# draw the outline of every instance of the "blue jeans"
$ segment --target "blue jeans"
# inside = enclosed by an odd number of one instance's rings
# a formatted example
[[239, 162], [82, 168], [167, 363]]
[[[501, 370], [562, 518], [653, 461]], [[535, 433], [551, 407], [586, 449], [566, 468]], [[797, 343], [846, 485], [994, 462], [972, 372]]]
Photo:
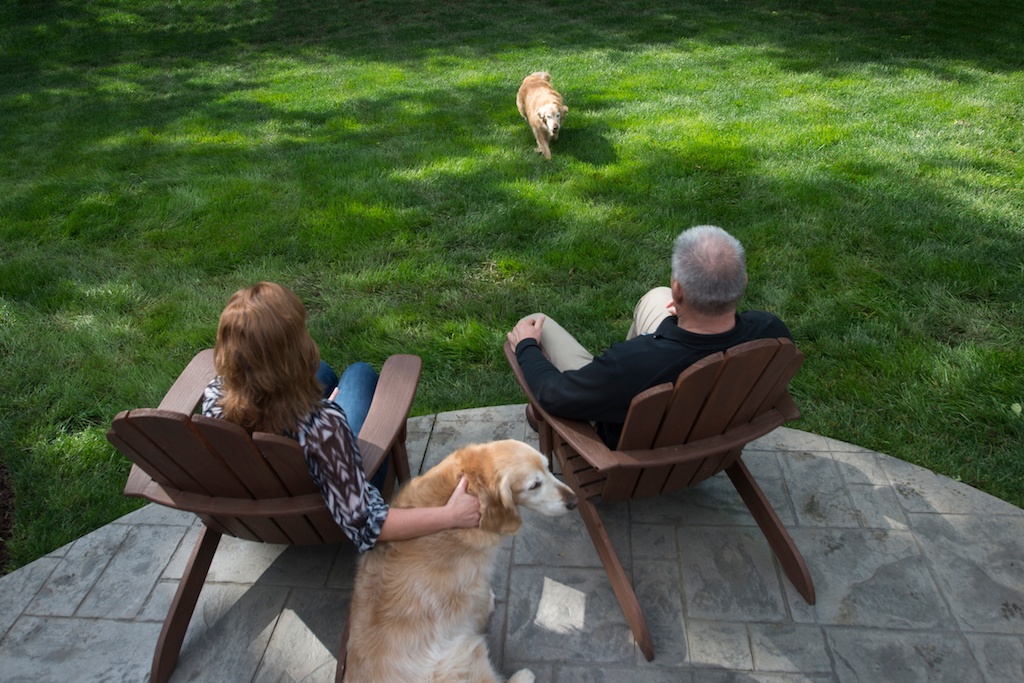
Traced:
[[[324, 387], [324, 398], [328, 398], [336, 387], [339, 391], [333, 400], [344, 412], [353, 435], [358, 436], [367, 416], [374, 394], [379, 376], [371, 366], [364, 362], [355, 362], [344, 370], [340, 379], [328, 363], [322, 361], [316, 377]], [[382, 488], [387, 470], [387, 459], [370, 482], [378, 488]]]

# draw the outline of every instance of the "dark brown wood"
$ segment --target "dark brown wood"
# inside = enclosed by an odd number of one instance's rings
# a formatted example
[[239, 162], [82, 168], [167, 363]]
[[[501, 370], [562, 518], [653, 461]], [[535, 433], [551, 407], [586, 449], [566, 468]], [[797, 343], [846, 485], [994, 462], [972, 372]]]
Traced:
[[[154, 657], [151, 680], [162, 683], [171, 676], [189, 623], [222, 533], [257, 542], [302, 545], [348, 541], [340, 527], [334, 522], [309, 474], [298, 441], [278, 435], [256, 433], [251, 436], [237, 425], [193, 414], [201, 401], [203, 390], [215, 375], [212, 349], [199, 352], [170, 388], [158, 409], [138, 409], [119, 413], [112, 422], [107, 439], [133, 463], [124, 494], [197, 514], [204, 524], [167, 615]], [[410, 470], [405, 445], [407, 420], [422, 371], [422, 360], [415, 356], [391, 356], [383, 366], [371, 408], [357, 441], [369, 476], [390, 457], [385, 495], [389, 496], [394, 480], [408, 481]]]
[[152, 683], [166, 683], [173, 673], [187, 629], [221, 537], [220, 533], [203, 526], [200, 531], [170, 607], [157, 642], [150, 679]]
[[803, 356], [789, 339], [766, 339], [749, 342], [705, 358], [684, 370], [674, 384], [655, 386], [634, 398], [617, 449], [608, 449], [589, 423], [552, 416], [542, 408], [530, 390], [510, 343], [505, 343], [505, 356], [536, 417], [551, 429], [551, 437], [540, 442], [545, 453], [555, 457], [567, 483], [579, 495], [581, 515], [641, 651], [649, 661], [654, 657], [650, 634], [636, 595], [601, 521], [594, 501], [617, 502], [658, 495], [694, 485], [724, 469], [767, 539], [789, 580], [809, 604], [816, 602], [813, 584], [804, 559], [741, 458], [744, 445], [800, 415], [787, 387], [803, 361]]

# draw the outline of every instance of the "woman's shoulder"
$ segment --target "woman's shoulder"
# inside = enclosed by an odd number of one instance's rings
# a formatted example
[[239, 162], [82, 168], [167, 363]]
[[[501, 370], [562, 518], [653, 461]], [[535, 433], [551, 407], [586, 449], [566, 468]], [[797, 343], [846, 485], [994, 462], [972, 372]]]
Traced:
[[223, 397], [222, 382], [222, 378], [218, 375], [213, 378], [208, 384], [204, 391], [201, 410], [202, 414], [209, 417], [220, 417], [224, 409], [220, 404]]
[[301, 426], [302, 431], [307, 432], [313, 429], [336, 428], [342, 425], [347, 429], [348, 428], [347, 419], [342, 409], [334, 402], [327, 399], [322, 399], [315, 407]]

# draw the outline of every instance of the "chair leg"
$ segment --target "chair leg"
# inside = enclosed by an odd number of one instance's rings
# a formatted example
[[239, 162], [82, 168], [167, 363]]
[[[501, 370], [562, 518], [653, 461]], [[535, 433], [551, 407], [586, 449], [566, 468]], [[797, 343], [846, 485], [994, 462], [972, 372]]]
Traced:
[[406, 427], [403, 425], [400, 436], [396, 440], [392, 448], [391, 453], [395, 466], [397, 480], [400, 485], [407, 483], [411, 479], [410, 469], [406, 444]]
[[347, 619], [341, 639], [337, 657], [337, 662], [335, 679], [335, 683], [343, 683], [347, 660], [347, 643], [350, 635], [349, 622]]
[[152, 666], [151, 683], [166, 683], [174, 671], [187, 628], [196, 605], [221, 537], [221, 533], [211, 530], [203, 524], [200, 530], [199, 535], [170, 607], [157, 643]]
[[578, 509], [604, 567], [624, 615], [638, 645], [648, 662], [654, 658], [653, 643], [645, 617], [629, 579], [616, 552], [609, 536], [592, 501], [584, 497], [574, 480], [571, 484], [579, 499]]
[[726, 471], [741, 497], [765, 536], [788, 578], [796, 589], [809, 605], [815, 604], [816, 596], [811, 576], [802, 555], [761, 489], [740, 457]]

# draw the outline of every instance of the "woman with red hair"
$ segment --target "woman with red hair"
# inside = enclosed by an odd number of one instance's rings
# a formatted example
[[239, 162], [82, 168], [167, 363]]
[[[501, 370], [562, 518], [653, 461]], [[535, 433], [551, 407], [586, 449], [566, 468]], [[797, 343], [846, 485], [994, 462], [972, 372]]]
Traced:
[[366, 479], [356, 437], [369, 408], [378, 375], [367, 363], [357, 363], [345, 370], [340, 381], [329, 366], [320, 360], [318, 347], [306, 328], [306, 310], [294, 292], [275, 283], [262, 282], [234, 293], [219, 318], [214, 361], [218, 375], [207, 387], [203, 402], [203, 414], [228, 420], [248, 430], [283, 434], [299, 441], [308, 469], [332, 515], [361, 553], [371, 548], [379, 540], [402, 540], [450, 528], [479, 526], [479, 500], [467, 492], [464, 478], [445, 506], [436, 508], [390, 509], [377, 489], [390, 463], [384, 463], [372, 482]]

